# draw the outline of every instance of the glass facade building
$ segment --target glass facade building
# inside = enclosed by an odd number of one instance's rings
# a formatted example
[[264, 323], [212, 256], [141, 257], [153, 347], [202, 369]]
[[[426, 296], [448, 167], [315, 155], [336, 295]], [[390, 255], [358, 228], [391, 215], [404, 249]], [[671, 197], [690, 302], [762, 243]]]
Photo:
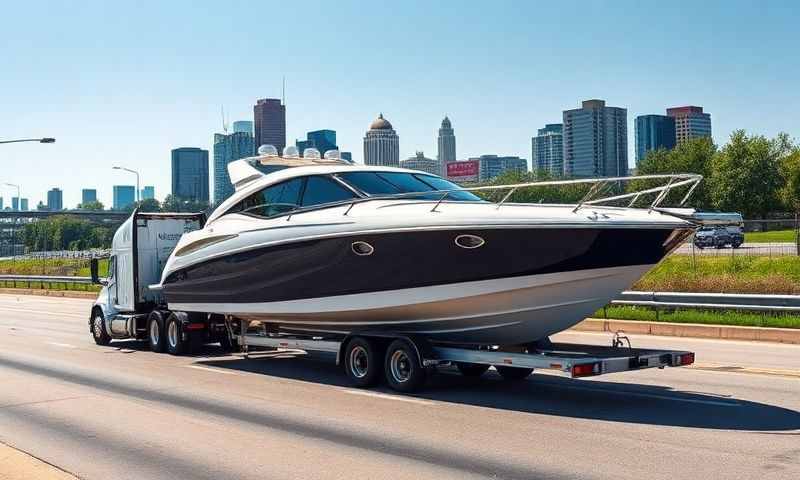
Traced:
[[711, 118], [710, 114], [703, 112], [703, 107], [695, 106], [686, 106], [681, 107], [668, 108], [666, 111], [667, 115], [673, 118], [675, 122], [675, 130], [676, 144], [679, 145], [689, 139], [700, 137], [712, 137]]
[[623, 108], [605, 106], [605, 101], [593, 99], [582, 102], [582, 108], [563, 111], [563, 149], [564, 175], [568, 177], [609, 177], [628, 176], [627, 115], [627, 110]]
[[532, 167], [537, 171], [545, 171], [554, 176], [563, 176], [563, 124], [546, 124], [544, 128], [538, 129], [537, 136], [532, 138]]
[[254, 137], [250, 134], [246, 132], [235, 132], [231, 134], [215, 134], [213, 147], [214, 167], [213, 172], [214, 180], [213, 201], [215, 205], [218, 205], [230, 196], [234, 190], [228, 174], [227, 165], [231, 162], [235, 160], [252, 156], [255, 150]]
[[47, 206], [50, 211], [58, 211], [63, 210], [63, 192], [58, 188], [53, 188], [47, 192]]
[[267, 99], [259, 99], [254, 107], [254, 125], [255, 149], [263, 145], [271, 145], [275, 146], [280, 154], [286, 145], [286, 109], [279, 99], [265, 98]]
[[192, 147], [176, 148], [171, 151], [172, 189], [172, 195], [185, 201], [209, 202], [209, 156], [207, 150]]
[[93, 202], [97, 202], [97, 193], [96, 189], [82, 189], [81, 196], [81, 203], [82, 205]]
[[129, 185], [115, 185], [113, 188], [113, 210], [123, 210], [135, 204], [135, 194], [136, 190], [135, 186]]
[[252, 136], [253, 134], [253, 121], [233, 121], [233, 133], [246, 133]]
[[526, 159], [514, 156], [500, 156], [491, 154], [489, 155], [482, 155], [479, 157], [473, 157], [468, 160], [479, 161], [479, 168], [478, 181], [483, 182], [488, 181], [508, 171], [528, 172], [528, 164]]
[[155, 199], [155, 195], [154, 186], [146, 186], [141, 190], [140, 195], [141, 200], [151, 199]]
[[322, 156], [326, 151], [338, 149], [336, 142], [336, 132], [333, 130], [319, 130], [308, 132], [307, 135], [306, 140], [296, 140], [296, 146], [301, 156], [306, 148], [316, 148]]
[[642, 115], [635, 118], [635, 139], [636, 143], [635, 158], [637, 165], [646, 156], [647, 152], [662, 148], [667, 149], [671, 149], [675, 147], [676, 143], [675, 120], [671, 116], [657, 115]]

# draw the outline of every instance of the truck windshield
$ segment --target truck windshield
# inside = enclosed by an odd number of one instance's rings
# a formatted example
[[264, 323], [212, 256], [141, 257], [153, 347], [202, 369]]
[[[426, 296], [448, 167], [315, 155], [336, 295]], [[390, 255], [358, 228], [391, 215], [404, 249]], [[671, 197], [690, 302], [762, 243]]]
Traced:
[[[416, 174], [400, 172], [346, 172], [338, 174], [338, 177], [360, 191], [370, 196], [392, 195], [396, 194], [442, 190], [461, 190], [459, 186], [441, 178], [432, 175]], [[448, 194], [446, 200], [469, 201], [482, 201], [478, 196], [466, 191], [458, 191]], [[443, 194], [437, 193], [423, 194], [413, 198], [433, 199], [437, 200], [441, 198]]]

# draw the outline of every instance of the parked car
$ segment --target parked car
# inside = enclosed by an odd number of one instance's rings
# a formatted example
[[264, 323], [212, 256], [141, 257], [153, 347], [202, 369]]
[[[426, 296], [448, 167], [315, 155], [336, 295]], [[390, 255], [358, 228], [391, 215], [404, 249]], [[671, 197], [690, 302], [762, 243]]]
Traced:
[[708, 247], [709, 248], [715, 247], [719, 249], [723, 248], [727, 245], [732, 243], [732, 238], [725, 227], [721, 226], [704, 226], [697, 230], [694, 237], [694, 245], [701, 249]]
[[739, 248], [743, 244], [745, 239], [743, 229], [740, 225], [730, 225], [725, 227], [729, 236], [731, 240], [731, 246], [734, 248]]

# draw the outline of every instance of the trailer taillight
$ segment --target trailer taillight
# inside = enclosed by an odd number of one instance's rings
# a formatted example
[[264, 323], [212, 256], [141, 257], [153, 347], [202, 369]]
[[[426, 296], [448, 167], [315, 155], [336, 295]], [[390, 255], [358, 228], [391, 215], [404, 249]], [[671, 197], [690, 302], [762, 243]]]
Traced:
[[695, 354], [691, 352], [682, 354], [676, 356], [677, 361], [676, 366], [680, 366], [693, 364], [695, 360]]
[[573, 365], [572, 370], [572, 377], [581, 377], [595, 375], [599, 375], [601, 372], [601, 367], [599, 362], [592, 363]]
[[205, 328], [205, 324], [203, 323], [190, 323], [185, 326], [186, 330], [201, 330]]

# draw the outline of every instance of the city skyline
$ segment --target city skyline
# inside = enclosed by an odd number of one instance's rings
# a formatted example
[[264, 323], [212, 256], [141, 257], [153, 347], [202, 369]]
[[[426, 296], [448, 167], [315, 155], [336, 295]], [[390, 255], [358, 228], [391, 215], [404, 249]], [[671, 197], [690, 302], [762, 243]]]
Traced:
[[[190, 145], [211, 151], [214, 131], [220, 131], [220, 104], [232, 120], [251, 120], [256, 99], [281, 97], [282, 76], [286, 76], [286, 137], [293, 140], [316, 128], [336, 129], [338, 143], [362, 162], [361, 145], [366, 125], [382, 110], [401, 134], [400, 158], [408, 158], [420, 149], [433, 157], [437, 150], [435, 128], [446, 113], [458, 129], [458, 159], [494, 152], [531, 159], [531, 138], [542, 125], [561, 122], [561, 111], [582, 99], [597, 97], [628, 110], [628, 133], [633, 134], [635, 117], [678, 105], [700, 105], [713, 114], [713, 140], [721, 145], [735, 128], [772, 137], [783, 130], [798, 139], [800, 128], [791, 114], [800, 107], [793, 85], [800, 66], [777, 60], [793, 57], [795, 7], [772, 2], [769, 7], [745, 2], [692, 3], [693, 15], [687, 19], [685, 3], [616, 3], [460, 5], [461, 22], [453, 22], [451, 7], [427, 4], [423, 16], [417, 4], [396, 5], [390, 12], [345, 2], [308, 8], [304, 20], [320, 24], [359, 24], [359, 29], [345, 29], [332, 36], [323, 28], [297, 35], [297, 22], [275, 23], [269, 36], [240, 28], [240, 17], [233, 11], [212, 11], [146, 2], [111, 12], [100, 2], [88, 1], [77, 5], [10, 4], [4, 13], [20, 21], [8, 23], [0, 34], [7, 51], [4, 62], [9, 74], [0, 79], [0, 101], [4, 106], [3, 138], [58, 137], [55, 145], [15, 144], [0, 146], [0, 160], [12, 164], [1, 180], [21, 185], [21, 194], [35, 205], [55, 183], [63, 189], [65, 207], [80, 204], [81, 188], [92, 186], [105, 206], [111, 203], [111, 186], [123, 179], [109, 167], [110, 160], [140, 171], [142, 184], [153, 184], [160, 198], [171, 190], [163, 159], [174, 146]], [[253, 3], [245, 8], [253, 15], [290, 19], [299, 5]], [[69, 174], [57, 179], [41, 171], [55, 172], [69, 164]], [[416, 24], [419, 35], [406, 35], [407, 24]], [[634, 147], [629, 138], [629, 167], [633, 167]], [[17, 192], [4, 187], [0, 194], [8, 199]], [[236, 49], [219, 38], [236, 38]], [[45, 50], [47, 62], [33, 61]], [[535, 62], [520, 61], [535, 52]], [[58, 88], [52, 88], [51, 78], [60, 78]], [[381, 42], [365, 42], [364, 38], [381, 38]]]

